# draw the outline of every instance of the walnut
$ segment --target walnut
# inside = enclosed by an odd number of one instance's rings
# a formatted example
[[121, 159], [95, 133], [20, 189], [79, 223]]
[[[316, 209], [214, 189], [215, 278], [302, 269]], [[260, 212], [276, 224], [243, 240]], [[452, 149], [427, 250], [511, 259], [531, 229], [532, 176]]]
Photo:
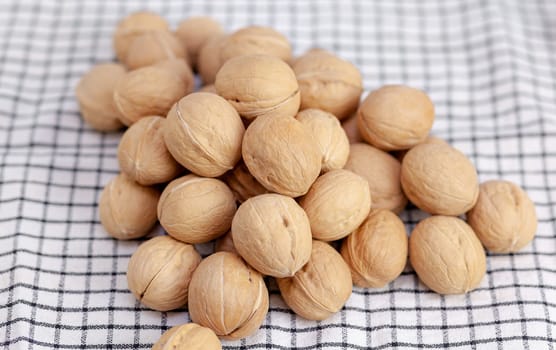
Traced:
[[236, 205], [234, 196], [230, 189], [222, 181], [211, 178], [204, 178], [193, 175], [187, 175], [174, 180], [168, 184], [161, 195], [157, 210], [159, 220], [162, 226], [172, 237], [187, 243], [197, 244], [207, 242], [224, 234], [229, 230], [236, 210]]
[[340, 310], [351, 295], [352, 289], [352, 283], [350, 269], [336, 250], [328, 244], [314, 240], [310, 260], [293, 277], [277, 279], [278, 286], [286, 304], [297, 314], [309, 320], [324, 320]]
[[217, 252], [204, 259], [194, 272], [189, 288], [189, 315], [194, 322], [211, 329], [220, 337], [224, 339], [240, 339], [248, 336], [256, 332], [264, 320], [269, 308], [269, 295], [262, 276], [246, 264], [238, 255], [228, 252]]
[[212, 177], [220, 176], [234, 167], [241, 157], [241, 148], [243, 136], [245, 129], [237, 112], [228, 102], [216, 94], [197, 92], [186, 96], [179, 100], [169, 111], [164, 129], [164, 138], [169, 151], [179, 163], [191, 171], [201, 176]]
[[432, 214], [457, 216], [465, 213], [475, 205], [479, 192], [479, 184], [476, 169], [470, 161], [464, 154], [447, 144], [441, 143], [423, 143], [414, 147], [406, 154], [402, 164], [401, 173], [401, 183], [404, 191], [411, 202], [421, 209]]
[[348, 160], [344, 168], [353, 172], [365, 178], [369, 184], [373, 203], [373, 208], [377, 209], [381, 208], [391, 210], [397, 213], [401, 212], [407, 204], [407, 199], [404, 194], [400, 182], [401, 164], [392, 156], [387, 153], [369, 145], [362, 143], [350, 144], [350, 152]]
[[123, 65], [112, 63], [107, 63], [95, 66], [81, 78], [75, 90], [76, 97], [79, 103], [81, 114], [85, 122], [95, 129], [101, 131], [115, 131], [120, 129], [124, 126], [120, 119], [120, 114], [113, 101], [113, 92], [117, 83], [126, 75], [126, 71]]
[[223, 33], [223, 27], [216, 21], [209, 17], [200, 16], [198, 17], [191, 17], [179, 23], [178, 27], [176, 30], [176, 35], [187, 49], [188, 55], [188, 60], [193, 68], [197, 68], [200, 53], [202, 46], [212, 38]]
[[181, 173], [183, 169], [174, 159], [166, 148], [162, 132], [164, 123], [166, 122], [165, 118], [157, 116], [149, 116], [141, 119], [130, 127], [122, 136], [118, 149], [118, 160], [122, 172], [141, 185], [151, 185], [171, 181]]
[[128, 264], [127, 274], [128, 288], [140, 302], [152, 309], [160, 311], [166, 311], [176, 309], [185, 305], [188, 299], [188, 288], [193, 272], [201, 261], [201, 257], [192, 245], [178, 241], [168, 236], [157, 236], [140, 245], [138, 249], [134, 252]]
[[156, 188], [141, 186], [133, 181], [123, 174], [119, 174], [108, 183], [104, 188], [101, 194], [99, 204], [100, 219], [101, 223], [105, 229], [112, 237], [125, 240], [138, 238], [144, 236], [149, 233], [157, 221], [156, 214], [156, 209], [160, 194]]
[[299, 87], [294, 73], [288, 65], [278, 58], [264, 55], [245, 55], [229, 59], [216, 74], [215, 87], [218, 94], [228, 100], [243, 118], [252, 119], [261, 116], [288, 116], [293, 117], [298, 111], [300, 102]]
[[534, 204], [524, 191], [517, 185], [508, 181], [498, 180], [492, 180], [480, 184], [477, 203], [467, 214], [467, 220], [487, 250], [498, 253], [516, 252], [532, 241], [537, 229], [537, 218]]
[[383, 287], [401, 274], [406, 265], [408, 252], [408, 239], [404, 224], [399, 217], [390, 211], [383, 209], [374, 209], [359, 228], [349, 235], [343, 242], [341, 249], [341, 253], [350, 268], [354, 284], [361, 287], [372, 288], [378, 288]]
[[266, 116], [258, 118], [250, 124], [245, 133], [242, 148], [242, 153], [244, 161], [251, 174], [268, 190], [289, 196], [296, 197], [306, 193], [321, 171], [321, 153], [315, 140], [298, 120], [288, 117], [280, 117]]
[[240, 206], [232, 222], [232, 236], [235, 248], [242, 257], [252, 266], [263, 274], [278, 277], [284, 277], [291, 276], [303, 266], [309, 258], [311, 250], [311, 229], [307, 216], [301, 207], [291, 198], [277, 194], [264, 194], [249, 199]]
[[370, 93], [361, 104], [358, 113], [358, 129], [364, 140], [376, 147], [385, 151], [408, 149], [422, 142], [427, 136], [432, 126], [435, 117], [434, 105], [428, 96], [420, 90], [400, 85], [387, 85]]
[[321, 153], [322, 159], [322, 172], [327, 172], [331, 170], [343, 168], [349, 156], [349, 141], [346, 134], [337, 118], [330, 113], [316, 109], [307, 109], [300, 112], [296, 115], [296, 119], [306, 128], [316, 141]]
[[482, 245], [469, 225], [459, 218], [446, 216], [433, 216], [420, 221], [410, 235], [409, 244], [409, 256], [411, 264], [422, 282], [434, 291], [440, 294], [462, 294], [474, 289], [479, 285], [486, 272], [486, 257]]
[[314, 108], [320, 109], [331, 113], [341, 120], [347, 118], [355, 112], [359, 104], [360, 97], [362, 90], [362, 78], [360, 72], [354, 65], [347, 61], [343, 60], [332, 54], [323, 50], [313, 50], [298, 58], [293, 65], [293, 69], [297, 78], [301, 92], [301, 109]]
[[[166, 115], [174, 103], [193, 90], [193, 76], [186, 64], [182, 61], [183, 72], [169, 69], [167, 64], [150, 66], [137, 69], [128, 73], [119, 81], [114, 90], [113, 96], [115, 105], [121, 115], [121, 119], [124, 124], [129, 126], [143, 117], [154, 115]], [[184, 75], [188, 75], [188, 79], [184, 80]], [[182, 73], [186, 71], [189, 73]]]
[[130, 46], [134, 39], [134, 38], [147, 32], [158, 31], [169, 31], [169, 26], [166, 20], [160, 16], [154, 13], [146, 11], [140, 11], [131, 14], [123, 18], [117, 25], [113, 38], [113, 45], [119, 61], [124, 62]]
[[364, 178], [348, 170], [339, 169], [331, 171], [319, 177], [312, 186], [306, 195], [301, 199], [300, 204], [307, 214], [310, 222], [313, 238], [325, 241], [331, 241], [340, 239], [346, 236], [356, 229], [365, 219], [368, 215], [371, 207], [371, 195], [368, 183]]

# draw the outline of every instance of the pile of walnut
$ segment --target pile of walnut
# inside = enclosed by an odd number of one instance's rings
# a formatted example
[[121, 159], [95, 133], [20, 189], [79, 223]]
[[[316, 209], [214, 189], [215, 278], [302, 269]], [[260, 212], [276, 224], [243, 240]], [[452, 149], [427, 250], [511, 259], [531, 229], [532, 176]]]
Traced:
[[[422, 282], [439, 294], [465, 293], [477, 287], [486, 273], [485, 249], [498, 253], [516, 252], [532, 240], [536, 230], [535, 206], [523, 190], [508, 181], [494, 180], [479, 185], [476, 169], [466, 156], [443, 141], [429, 135], [435, 115], [433, 103], [423, 91], [404, 86], [384, 86], [366, 96], [361, 105], [362, 77], [354, 65], [318, 48], [294, 59], [286, 37], [270, 28], [253, 26], [225, 35], [219, 24], [208, 18], [192, 18], [182, 22], [174, 33], [159, 15], [141, 11], [121, 20], [114, 34], [114, 46], [119, 62], [97, 65], [79, 81], [76, 91], [84, 120], [100, 131], [119, 130], [123, 125], [130, 126], [123, 136], [117, 154], [122, 173], [107, 184], [100, 198], [100, 219], [107, 232], [117, 239], [134, 239], [147, 235], [158, 221], [168, 234], [145, 241], [130, 258], [127, 276], [130, 291], [147, 307], [164, 312], [187, 305], [192, 324], [170, 329], [153, 348], [174, 348], [178, 343], [189, 348], [220, 348], [218, 338], [241, 339], [257, 331], [269, 309], [269, 295], [263, 276], [275, 277], [284, 301], [295, 313], [309, 320], [322, 320], [339, 311], [352, 293], [352, 287], [381, 288], [402, 274], [408, 259]], [[419, 222], [409, 237], [398, 215], [409, 201], [432, 216]], [[202, 260], [194, 245], [214, 240], [217, 252]], [[194, 70], [198, 71], [205, 86], [194, 93]], [[459, 217], [466, 214], [467, 223]]]

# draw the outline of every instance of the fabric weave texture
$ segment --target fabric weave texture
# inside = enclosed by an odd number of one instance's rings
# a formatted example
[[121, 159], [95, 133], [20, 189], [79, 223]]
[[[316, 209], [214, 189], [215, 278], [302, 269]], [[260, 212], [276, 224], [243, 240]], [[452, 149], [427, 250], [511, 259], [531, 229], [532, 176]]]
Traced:
[[[223, 0], [111, 1], [3, 0], [0, 4], [0, 347], [12, 349], [149, 349], [168, 327], [189, 321], [186, 309], [165, 313], [151, 311], [137, 302], [128, 290], [125, 276], [128, 260], [141, 241], [117, 241], [107, 236], [98, 219], [98, 199], [103, 186], [118, 173], [116, 152], [120, 135], [96, 132], [82, 122], [73, 90], [78, 80], [93, 64], [114, 60], [111, 37], [115, 25], [122, 16], [139, 9], [149, 9], [165, 16], [173, 26], [190, 15], [210, 15], [220, 21], [228, 31], [251, 24], [271, 25], [291, 40], [296, 55], [312, 47], [323, 47], [356, 64], [363, 74], [365, 94], [385, 84], [406, 84], [426, 90], [436, 105], [436, 120], [432, 132], [464, 152], [476, 165], [481, 181], [500, 177], [522, 185], [536, 204], [539, 224], [535, 240], [518, 253], [506, 255], [488, 254], [487, 273], [478, 289], [465, 295], [439, 296], [423, 286], [409, 266], [399, 278], [382, 289], [355, 289], [343, 310], [326, 321], [314, 322], [296, 317], [283, 302], [273, 281], [269, 281], [270, 311], [258, 333], [242, 341], [224, 342], [224, 349], [391, 349], [441, 348], [462, 349], [554, 349], [556, 337], [556, 2], [548, 0], [524, 1], [497, 0], [317, 1], [297, 0], [271, 1]], [[413, 207], [402, 214], [409, 230], [425, 215]], [[209, 243], [200, 248], [205, 255], [213, 248]], [[159, 227], [152, 234], [163, 233]]]

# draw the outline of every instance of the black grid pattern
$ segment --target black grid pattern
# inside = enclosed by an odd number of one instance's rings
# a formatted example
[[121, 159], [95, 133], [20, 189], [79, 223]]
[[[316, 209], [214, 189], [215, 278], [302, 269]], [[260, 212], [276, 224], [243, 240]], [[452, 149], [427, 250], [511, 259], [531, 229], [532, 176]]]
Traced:
[[[426, 89], [437, 106], [437, 119], [433, 131], [466, 153], [478, 167], [481, 180], [504, 178], [524, 186], [538, 207], [539, 226], [536, 240], [519, 253], [489, 257], [487, 275], [477, 290], [464, 296], [441, 297], [424, 288], [409, 267], [399, 279], [382, 289], [356, 289], [343, 311], [328, 320], [316, 323], [297, 318], [284, 304], [271, 280], [271, 310], [259, 333], [247, 340], [224, 343], [226, 349], [337, 349], [440, 348], [483, 349], [554, 349], [556, 336], [556, 1], [409, 0], [405, 1], [229, 1], [225, 0], [111, 1], [6, 0], [0, 2], [0, 347], [23, 349], [64, 349], [149, 348], [167, 327], [190, 320], [185, 310], [166, 313], [152, 312], [138, 304], [127, 290], [125, 274], [128, 259], [139, 243], [115, 241], [107, 237], [98, 221], [97, 204], [101, 187], [118, 172], [116, 148], [120, 135], [97, 133], [82, 123], [72, 89], [81, 75], [95, 63], [112, 60], [111, 33], [117, 20], [133, 10], [149, 8], [166, 16], [172, 24], [192, 14], [209, 14], [220, 20], [229, 31], [253, 23], [273, 26], [290, 38], [297, 54], [313, 46], [328, 48], [362, 68], [366, 92], [386, 83], [402, 83]], [[403, 213], [409, 229], [423, 216], [415, 209]]]

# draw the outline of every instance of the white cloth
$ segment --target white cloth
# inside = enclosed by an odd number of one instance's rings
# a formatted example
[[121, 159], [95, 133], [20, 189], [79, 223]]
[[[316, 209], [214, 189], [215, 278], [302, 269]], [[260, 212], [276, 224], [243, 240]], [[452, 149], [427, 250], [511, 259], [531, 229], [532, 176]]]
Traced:
[[[12, 349], [64, 349], [149, 348], [166, 328], [189, 320], [186, 310], [166, 313], [150, 311], [136, 302], [128, 291], [125, 274], [127, 262], [140, 241], [117, 241], [109, 238], [99, 223], [97, 205], [101, 189], [118, 171], [116, 150], [120, 134], [101, 134], [86, 126], [80, 118], [74, 92], [75, 83], [92, 65], [114, 59], [111, 37], [116, 21], [131, 11], [148, 8], [166, 16], [172, 25], [189, 16], [203, 14], [215, 17], [230, 31], [249, 24], [271, 25], [291, 39], [296, 55], [314, 46], [328, 49], [361, 67], [367, 92], [387, 83], [402, 83], [427, 90], [437, 108], [433, 134], [446, 139], [469, 156], [477, 167], [481, 179], [504, 178], [522, 185], [536, 204], [540, 226], [535, 240], [516, 255], [488, 255], [488, 272], [478, 289], [466, 295], [443, 297], [429, 291], [410, 269], [384, 289], [355, 289], [343, 310], [324, 322], [311, 322], [295, 316], [283, 302], [271, 281], [270, 311], [261, 329], [247, 340], [224, 343], [225, 349], [338, 349], [436, 348], [487, 349], [554, 349], [556, 328], [556, 1], [409, 0], [405, 1], [270, 1], [225, 0], [113, 1], [3, 0], [0, 4], [0, 346]], [[413, 208], [403, 214], [409, 230], [422, 215]]]

